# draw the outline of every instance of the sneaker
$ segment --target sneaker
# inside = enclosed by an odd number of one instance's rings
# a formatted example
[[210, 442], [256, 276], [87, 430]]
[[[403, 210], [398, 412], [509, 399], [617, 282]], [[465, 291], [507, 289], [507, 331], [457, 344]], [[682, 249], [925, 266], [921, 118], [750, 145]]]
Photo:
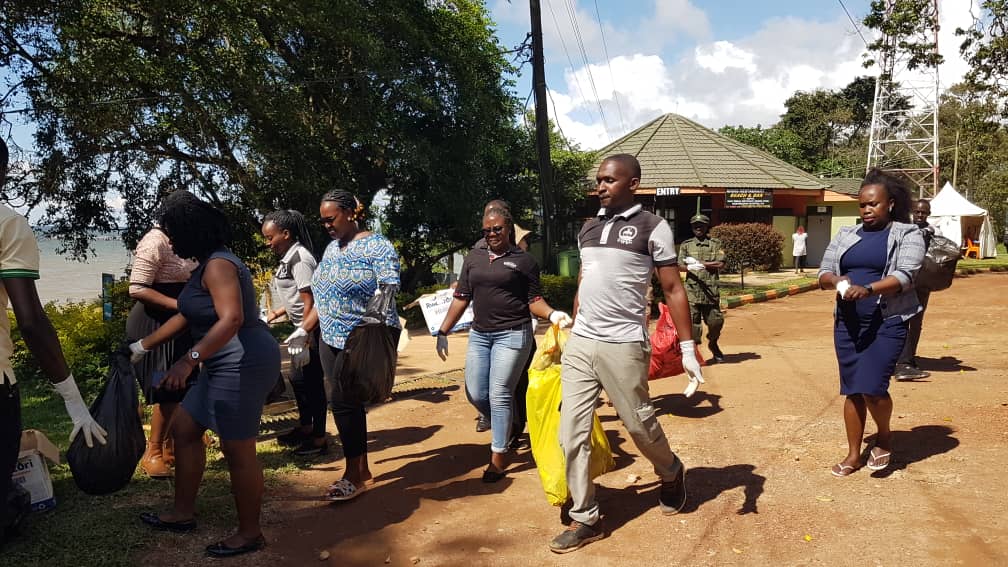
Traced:
[[491, 429], [491, 425], [489, 419], [481, 413], [477, 419], [476, 430], [478, 432], [483, 432], [487, 431]]
[[324, 443], [321, 445], [316, 445], [316, 440], [312, 438], [306, 438], [293, 452], [296, 456], [303, 457], [308, 457], [326, 454], [328, 449], [328, 443]]
[[287, 433], [276, 436], [277, 443], [285, 447], [298, 447], [308, 438], [306, 434], [302, 432], [300, 428], [296, 427]]
[[674, 515], [679, 513], [685, 505], [686, 500], [685, 467], [681, 466], [680, 470], [675, 479], [661, 482], [659, 497], [659, 506], [663, 514], [668, 515]]
[[712, 354], [713, 360], [719, 363], [724, 361], [724, 354], [720, 349], [717, 343], [712, 341], [708, 343], [709, 348]]
[[911, 364], [902, 363], [897, 365], [894, 375], [896, 379], [901, 381], [906, 380], [914, 380], [929, 377], [930, 373], [922, 370]]
[[576, 521], [572, 521], [568, 528], [552, 540], [549, 545], [550, 550], [555, 553], [568, 553], [576, 550], [589, 543], [602, 539], [605, 535], [600, 522], [594, 526], [590, 526]]

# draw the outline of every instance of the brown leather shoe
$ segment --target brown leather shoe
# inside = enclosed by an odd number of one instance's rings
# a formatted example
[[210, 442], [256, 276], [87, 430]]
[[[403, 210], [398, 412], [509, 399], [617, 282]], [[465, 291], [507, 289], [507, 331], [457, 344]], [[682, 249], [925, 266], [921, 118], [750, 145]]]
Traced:
[[158, 443], [148, 442], [146, 451], [140, 462], [142, 470], [151, 478], [158, 479], [167, 479], [173, 476], [170, 468], [163, 458], [162, 445]]

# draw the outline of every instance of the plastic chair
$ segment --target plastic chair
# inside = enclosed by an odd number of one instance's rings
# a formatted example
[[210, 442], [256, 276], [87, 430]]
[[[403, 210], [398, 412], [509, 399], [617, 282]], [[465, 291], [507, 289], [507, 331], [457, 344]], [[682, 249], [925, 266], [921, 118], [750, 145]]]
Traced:
[[972, 254], [975, 259], [980, 259], [980, 248], [978, 243], [976, 243], [967, 237], [964, 258], [969, 258]]

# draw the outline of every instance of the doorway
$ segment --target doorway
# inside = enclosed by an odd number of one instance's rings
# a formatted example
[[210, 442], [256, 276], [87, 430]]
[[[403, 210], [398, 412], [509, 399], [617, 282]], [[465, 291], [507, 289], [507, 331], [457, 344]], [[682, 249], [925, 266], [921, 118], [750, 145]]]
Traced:
[[832, 210], [831, 206], [814, 206], [808, 208], [807, 213], [806, 231], [808, 235], [807, 242], [807, 255], [806, 262], [808, 266], [820, 266], [825, 251], [831, 239]]

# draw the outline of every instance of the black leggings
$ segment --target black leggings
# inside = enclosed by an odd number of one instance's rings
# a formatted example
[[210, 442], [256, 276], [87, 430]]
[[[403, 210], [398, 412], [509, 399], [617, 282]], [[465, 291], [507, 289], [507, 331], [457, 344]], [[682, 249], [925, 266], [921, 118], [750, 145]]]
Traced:
[[290, 368], [290, 380], [295, 396], [299, 413], [299, 421], [301, 426], [312, 426], [312, 431], [311, 435], [316, 438], [324, 437], [326, 425], [326, 394], [319, 348], [319, 333], [318, 329], [310, 334], [310, 356], [309, 363], [301, 368]]
[[12, 487], [11, 478], [17, 464], [20, 445], [22, 422], [19, 390], [17, 384], [10, 384], [5, 376], [0, 371], [0, 544], [4, 538], [3, 530], [9, 521], [6, 516], [8, 494]]
[[340, 380], [345, 358], [343, 349], [338, 349], [320, 341], [319, 346], [321, 365], [323, 370], [327, 397], [338, 431], [345, 458], [349, 459], [366, 455], [366, 437], [367, 429], [365, 408], [363, 404], [344, 400], [344, 394]]

